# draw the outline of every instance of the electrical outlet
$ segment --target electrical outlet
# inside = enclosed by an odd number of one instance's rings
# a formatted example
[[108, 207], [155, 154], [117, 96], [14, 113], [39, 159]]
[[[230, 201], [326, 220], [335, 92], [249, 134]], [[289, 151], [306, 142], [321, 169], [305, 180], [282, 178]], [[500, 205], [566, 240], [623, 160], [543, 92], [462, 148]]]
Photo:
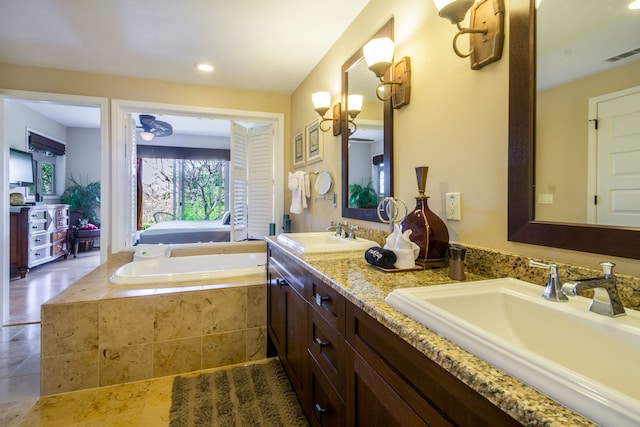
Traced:
[[454, 193], [446, 193], [446, 219], [449, 220], [457, 220], [457, 221], [461, 220], [460, 203], [460, 195], [459, 191]]

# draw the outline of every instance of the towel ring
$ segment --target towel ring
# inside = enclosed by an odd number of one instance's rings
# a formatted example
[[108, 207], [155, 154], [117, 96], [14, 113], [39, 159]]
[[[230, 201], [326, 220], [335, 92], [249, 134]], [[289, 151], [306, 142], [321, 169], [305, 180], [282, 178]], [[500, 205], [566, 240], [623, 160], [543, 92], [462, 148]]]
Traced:
[[[405, 219], [408, 212], [405, 202], [401, 199], [393, 197], [386, 197], [378, 204], [377, 211], [378, 217], [382, 223], [389, 224], [392, 232], [393, 232], [396, 223], [401, 223]], [[404, 213], [400, 215], [401, 210], [400, 203], [404, 209]], [[383, 213], [387, 217], [383, 218]]]

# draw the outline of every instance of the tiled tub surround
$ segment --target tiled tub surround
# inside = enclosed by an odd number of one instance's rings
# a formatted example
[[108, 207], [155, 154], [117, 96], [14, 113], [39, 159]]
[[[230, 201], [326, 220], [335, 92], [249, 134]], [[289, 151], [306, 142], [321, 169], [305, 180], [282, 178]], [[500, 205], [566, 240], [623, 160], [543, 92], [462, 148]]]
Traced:
[[[594, 425], [584, 418], [464, 350], [385, 303], [386, 296], [395, 288], [414, 287], [451, 283], [447, 268], [413, 272], [393, 273], [384, 273], [368, 265], [361, 254], [355, 252], [351, 258], [346, 254], [313, 254], [301, 255], [291, 251], [270, 238], [270, 242], [278, 246], [305, 265], [315, 276], [336, 290], [346, 298], [442, 367], [524, 425], [560, 425], [583, 426]], [[528, 258], [474, 248], [468, 248], [467, 254], [466, 281], [512, 276], [541, 285], [541, 293], [548, 276], [538, 273], [543, 270], [527, 267]], [[640, 294], [640, 279], [628, 276], [618, 276], [624, 306], [637, 308]], [[560, 265], [561, 279], [566, 279], [562, 272], [570, 271], [571, 278], [600, 275], [599, 271]]]
[[[132, 253], [120, 253], [42, 306], [41, 357], [41, 394], [46, 395], [134, 381], [264, 359], [266, 355], [266, 283], [264, 274], [235, 278], [181, 283], [135, 286], [110, 286], [108, 280], [114, 270], [132, 260]], [[260, 252], [265, 250], [265, 242], [251, 242], [244, 244], [223, 244], [181, 247], [173, 250], [174, 257], [208, 253]]]

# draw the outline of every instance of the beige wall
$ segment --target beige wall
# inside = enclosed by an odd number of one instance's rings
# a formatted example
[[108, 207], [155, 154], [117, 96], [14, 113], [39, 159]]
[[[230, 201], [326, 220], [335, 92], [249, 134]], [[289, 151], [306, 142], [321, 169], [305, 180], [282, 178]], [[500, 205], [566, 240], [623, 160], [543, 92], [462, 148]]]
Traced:
[[536, 204], [536, 219], [569, 222], [587, 222], [587, 188], [588, 172], [587, 168], [588, 112], [588, 99], [640, 85], [640, 61], [633, 63], [608, 72], [591, 76], [566, 84], [541, 91], [537, 95], [536, 162], [537, 192], [554, 194], [554, 204]]
[[[311, 103], [311, 93], [320, 90], [331, 90], [334, 103], [340, 100], [340, 66], [393, 15], [395, 20], [396, 57], [410, 56], [412, 63], [412, 103], [395, 113], [395, 195], [412, 204], [417, 191], [414, 166], [430, 166], [427, 190], [430, 207], [443, 218], [445, 192], [454, 191], [462, 193], [462, 222], [447, 221], [451, 241], [555, 261], [595, 267], [604, 257], [618, 263], [617, 272], [640, 275], [640, 262], [509, 242], [507, 236], [508, 65], [508, 19], [505, 20], [507, 36], [502, 60], [479, 71], [471, 71], [468, 60], [457, 58], [450, 45], [457, 29], [446, 20], [438, 17], [433, 2], [421, 0], [370, 0], [368, 5], [316, 67], [291, 96], [243, 91], [147, 80], [4, 65], [0, 66], [0, 88], [97, 96], [144, 101], [285, 113], [285, 174], [292, 169], [291, 134], [317, 118]], [[294, 231], [319, 230], [341, 217], [341, 198], [338, 190], [338, 207], [334, 208], [330, 200], [311, 200], [311, 208], [302, 215], [292, 215]], [[303, 168], [310, 171], [329, 170], [335, 179], [334, 188], [340, 189], [341, 161], [340, 140], [329, 132], [324, 134], [324, 161]], [[285, 212], [289, 211], [290, 191], [285, 192]], [[381, 229], [386, 226], [375, 223], [360, 223]], [[461, 37], [462, 46], [467, 42]]]
[[[505, 21], [507, 36], [502, 60], [479, 71], [471, 71], [468, 60], [458, 58], [450, 47], [456, 30], [447, 20], [438, 17], [433, 2], [418, 0], [371, 0], [368, 5], [314, 70], [292, 95], [292, 126], [297, 129], [315, 118], [310, 98], [312, 91], [331, 90], [334, 103], [340, 100], [340, 66], [393, 15], [395, 20], [396, 57], [410, 56], [412, 64], [412, 103], [395, 113], [394, 177], [395, 181], [394, 195], [412, 205], [417, 192], [414, 167], [430, 166], [426, 192], [430, 197], [429, 206], [443, 218], [445, 192], [462, 192], [462, 222], [446, 221], [451, 241], [559, 262], [565, 262], [595, 268], [602, 259], [610, 259], [617, 263], [617, 272], [640, 275], [640, 263], [636, 261], [523, 244], [512, 243], [507, 240], [508, 68], [508, 17]], [[325, 201], [312, 202], [309, 211], [302, 215], [292, 215], [295, 231], [324, 229], [330, 221], [341, 219], [341, 200], [339, 196], [337, 209]], [[335, 187], [340, 189], [340, 140], [325, 133], [325, 161], [308, 166], [308, 170], [327, 169], [336, 177]], [[383, 230], [383, 224], [359, 223]], [[461, 47], [468, 43], [461, 37]]]

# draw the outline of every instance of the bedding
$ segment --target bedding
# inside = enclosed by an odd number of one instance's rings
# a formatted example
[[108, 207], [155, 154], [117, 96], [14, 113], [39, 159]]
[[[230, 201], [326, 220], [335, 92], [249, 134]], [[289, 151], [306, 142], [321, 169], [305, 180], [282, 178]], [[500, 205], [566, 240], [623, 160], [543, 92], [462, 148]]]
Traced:
[[155, 224], [149, 228], [141, 232], [139, 243], [146, 244], [170, 244], [185, 243], [226, 242], [230, 241], [230, 225], [224, 224], [225, 220], [207, 221], [188, 221], [177, 220], [173, 221], [165, 221]]

